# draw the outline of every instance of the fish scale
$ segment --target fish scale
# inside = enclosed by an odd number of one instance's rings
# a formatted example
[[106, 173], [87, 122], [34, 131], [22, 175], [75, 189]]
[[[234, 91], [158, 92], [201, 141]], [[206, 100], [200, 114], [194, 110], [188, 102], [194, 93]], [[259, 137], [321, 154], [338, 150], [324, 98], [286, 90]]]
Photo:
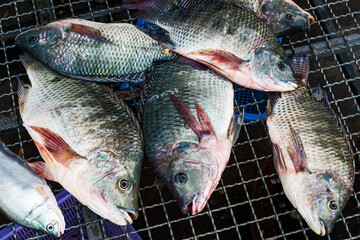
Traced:
[[345, 140], [344, 134], [340, 128], [336, 119], [330, 111], [320, 102], [315, 100], [312, 96], [308, 94], [308, 89], [304, 86], [299, 86], [296, 91], [283, 94], [281, 98], [277, 101], [275, 106], [272, 110], [271, 116], [267, 120], [270, 125], [275, 128], [270, 131], [276, 131], [279, 135], [283, 136], [281, 141], [276, 144], [280, 145], [290, 143], [290, 125], [299, 135], [303, 144], [307, 158], [312, 160], [307, 162], [310, 171], [321, 171], [330, 170], [334, 172], [344, 180], [348, 186], [352, 186], [354, 179], [354, 171], [353, 158], [349, 150], [349, 147]]

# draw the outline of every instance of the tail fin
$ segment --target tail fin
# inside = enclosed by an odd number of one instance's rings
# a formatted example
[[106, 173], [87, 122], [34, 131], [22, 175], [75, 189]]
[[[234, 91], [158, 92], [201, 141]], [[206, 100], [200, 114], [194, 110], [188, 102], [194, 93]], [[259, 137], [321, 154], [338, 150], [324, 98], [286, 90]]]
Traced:
[[294, 54], [289, 57], [290, 63], [293, 69], [295, 74], [300, 82], [305, 83], [307, 82], [309, 71], [309, 60], [307, 54], [303, 53], [304, 54]]

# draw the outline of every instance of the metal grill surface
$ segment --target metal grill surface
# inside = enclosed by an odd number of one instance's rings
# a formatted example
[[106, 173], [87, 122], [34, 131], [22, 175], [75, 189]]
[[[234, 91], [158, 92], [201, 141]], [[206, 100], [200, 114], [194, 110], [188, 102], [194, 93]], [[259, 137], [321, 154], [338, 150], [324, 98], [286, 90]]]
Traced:
[[[272, 152], [264, 118], [258, 106], [267, 100], [256, 101], [254, 93], [251, 91], [254, 103], [239, 105], [240, 109], [250, 104], [257, 107], [260, 119], [245, 123], [222, 178], [204, 210], [195, 216], [181, 214], [175, 201], [168, 190], [157, 182], [152, 170], [145, 159], [140, 186], [140, 216], [132, 225], [142, 239], [322, 239], [309, 228], [286, 198], [272, 163]], [[356, 165], [356, 178], [354, 191], [347, 205], [327, 239], [360, 239], [360, 195], [359, 167], [360, 127], [360, 79], [358, 74], [360, 57], [360, 2], [356, 0], [298, 0], [298, 4], [315, 17], [316, 21], [308, 33], [302, 32], [283, 38], [283, 45], [289, 54], [293, 52], [305, 52], [309, 54], [311, 61], [309, 80], [309, 88], [315, 87], [318, 81], [322, 83], [328, 95], [332, 107], [341, 119], [353, 149]], [[40, 160], [39, 155], [32, 140], [23, 127], [18, 111], [16, 74], [24, 81], [28, 81], [25, 70], [18, 59], [19, 50], [14, 46], [14, 39], [17, 34], [30, 28], [61, 19], [77, 17], [102, 22], [123, 22], [136, 23], [136, 18], [120, 6], [121, 0], [3, 0], [0, 4], [0, 138], [14, 151], [29, 161]], [[113, 86], [114, 90], [126, 98], [130, 104], [136, 102], [140, 90], [136, 86], [121, 90], [117, 86]], [[88, 222], [72, 226], [70, 228], [80, 228], [88, 224], [98, 223], [103, 227], [103, 219], [99, 218]], [[9, 225], [15, 225], [0, 215], [0, 231]], [[52, 182], [48, 182], [56, 194], [62, 187]], [[103, 239], [119, 239], [119, 237], [129, 237], [128, 233], [120, 236], [110, 238], [103, 232]], [[80, 203], [75, 203], [73, 207], [79, 207]], [[43, 235], [39, 234], [35, 239], [40, 239]], [[244, 91], [241, 87], [235, 91]]]

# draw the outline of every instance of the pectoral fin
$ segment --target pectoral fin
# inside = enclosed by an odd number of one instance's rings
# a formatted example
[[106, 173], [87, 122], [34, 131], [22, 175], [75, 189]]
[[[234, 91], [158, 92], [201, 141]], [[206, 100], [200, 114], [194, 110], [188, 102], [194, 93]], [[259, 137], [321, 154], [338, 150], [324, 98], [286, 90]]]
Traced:
[[16, 75], [18, 86], [18, 92], [17, 90], [18, 97], [18, 101], [20, 114], [22, 114], [23, 107], [25, 100], [26, 96], [28, 92], [31, 87], [30, 85], [22, 83], [19, 77]]
[[57, 181], [54, 176], [52, 169], [53, 168], [46, 163], [41, 161], [36, 161], [38, 162], [27, 162], [28, 165], [40, 176], [46, 179], [53, 181]]
[[216, 139], [216, 134], [212, 124], [208, 116], [204, 110], [196, 103], [195, 102], [195, 107], [196, 109], [199, 122], [197, 121], [195, 116], [192, 113], [188, 105], [180, 99], [175, 96], [174, 94], [170, 93], [169, 94], [169, 95], [173, 102], [179, 114], [184, 120], [187, 125], [197, 134], [201, 143], [201, 141], [209, 136]]
[[51, 167], [55, 169], [55, 161], [65, 166], [69, 166], [69, 165], [72, 160], [84, 158], [76, 153], [58, 134], [54, 133], [48, 129], [39, 127], [30, 126], [30, 129], [39, 135], [42, 141], [34, 141], [38, 148], [41, 154], [44, 159]]
[[288, 153], [293, 163], [295, 171], [298, 172], [309, 171], [307, 165], [307, 159], [303, 145], [301, 140], [299, 136], [294, 129], [290, 126], [290, 140], [288, 148]]
[[66, 28], [69, 31], [75, 32], [83, 36], [86, 36], [95, 40], [102, 41], [100, 42], [111, 43], [112, 45], [112, 41], [108, 40], [108, 39], [101, 35], [101, 33], [98, 29], [92, 28], [92, 27], [74, 23], [71, 23], [71, 26]]
[[228, 136], [230, 140], [231, 138], [232, 144], [233, 146], [239, 137], [242, 125], [244, 122], [244, 109], [243, 112], [239, 115], [237, 119], [235, 121], [235, 115], [233, 115], [233, 116], [230, 123], [228, 130]]

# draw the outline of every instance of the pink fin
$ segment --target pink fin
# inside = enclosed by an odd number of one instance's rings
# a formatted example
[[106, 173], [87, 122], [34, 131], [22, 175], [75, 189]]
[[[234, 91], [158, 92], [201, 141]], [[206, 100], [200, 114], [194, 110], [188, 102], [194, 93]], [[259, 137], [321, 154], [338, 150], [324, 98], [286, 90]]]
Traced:
[[278, 173], [279, 173], [280, 169], [284, 170], [286, 171], [287, 169], [282, 153], [277, 144], [273, 144], [272, 146], [273, 152], [273, 159], [274, 165]]
[[111, 41], [106, 38], [102, 36], [99, 30], [91, 27], [79, 24], [73, 23], [71, 23], [71, 27], [69, 30], [77, 33], [81, 35], [86, 36], [95, 40], [97, 40], [108, 43], [112, 43]]
[[290, 63], [293, 69], [296, 76], [297, 76], [298, 80], [304, 83], [307, 81], [309, 72], [309, 60], [307, 55], [305, 54], [294, 54], [289, 57]]
[[178, 54], [176, 54], [173, 58], [174, 60], [179, 62], [190, 66], [198, 70], [204, 70], [204, 71], [209, 69], [206, 65], [189, 58], [183, 56]]
[[37, 127], [30, 126], [30, 128], [40, 135], [43, 140], [43, 144], [36, 142], [36, 144], [38, 147], [39, 151], [42, 151], [42, 156], [45, 156], [45, 160], [49, 161], [49, 163], [53, 162], [54, 160], [64, 165], [65, 166], [69, 166], [69, 161], [76, 159], [83, 158], [74, 151], [60, 136], [45, 128]]
[[46, 163], [41, 161], [36, 161], [38, 162], [27, 162], [30, 167], [40, 176], [44, 178], [52, 181], [56, 181], [54, 175], [52, 174], [51, 167], [47, 164]]
[[296, 172], [298, 172], [309, 171], [307, 165], [306, 160], [307, 160], [306, 156], [301, 140], [298, 135], [292, 127], [290, 125], [290, 130], [291, 134], [290, 139], [290, 143], [288, 147], [288, 152], [290, 157], [292, 161]]
[[209, 136], [209, 135], [216, 138], [216, 134], [208, 116], [202, 108], [196, 103], [195, 104], [196, 109], [200, 124], [198, 122], [195, 117], [192, 113], [188, 105], [180, 99], [178, 98], [173, 94], [169, 92], [170, 97], [174, 103], [175, 107], [180, 115], [184, 120], [187, 125], [197, 134], [200, 140], [200, 141], [206, 137], [204, 136]]

